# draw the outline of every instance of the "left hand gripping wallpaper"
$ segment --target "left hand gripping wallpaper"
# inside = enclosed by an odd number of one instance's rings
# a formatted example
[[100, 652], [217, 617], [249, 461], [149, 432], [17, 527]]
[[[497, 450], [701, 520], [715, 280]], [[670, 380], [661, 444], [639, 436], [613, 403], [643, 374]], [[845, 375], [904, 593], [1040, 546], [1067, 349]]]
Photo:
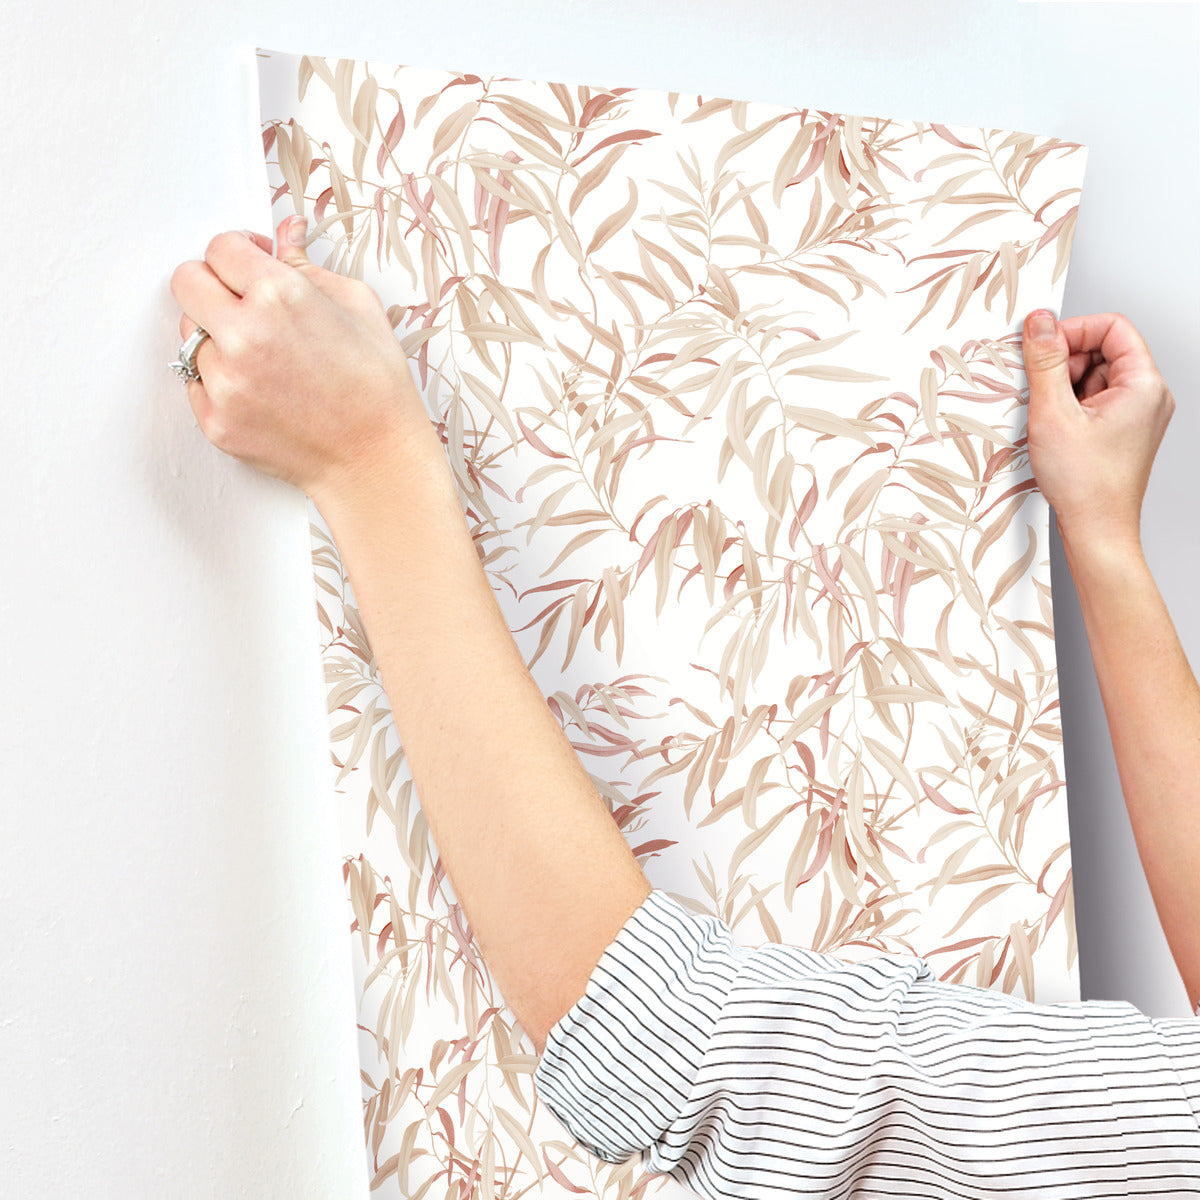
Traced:
[[[477, 551], [531, 672], [650, 881], [691, 911], [719, 918], [742, 944], [792, 943], [857, 961], [887, 951], [921, 955], [942, 979], [1048, 1002], [1079, 1000], [1050, 581], [1049, 510], [1029, 470], [1020, 321], [1035, 306], [1060, 310], [1087, 151], [1053, 136], [615, 86], [587, 86], [259, 51], [263, 144], [276, 220], [295, 210], [311, 216], [313, 262], [366, 281], [381, 295], [448, 458]], [[407, 1200], [692, 1194], [638, 1163], [605, 1164], [574, 1142], [534, 1092], [535, 1051], [489, 975], [433, 844], [335, 545], [311, 505], [313, 562], [358, 998], [364, 1130], [373, 1190]]]

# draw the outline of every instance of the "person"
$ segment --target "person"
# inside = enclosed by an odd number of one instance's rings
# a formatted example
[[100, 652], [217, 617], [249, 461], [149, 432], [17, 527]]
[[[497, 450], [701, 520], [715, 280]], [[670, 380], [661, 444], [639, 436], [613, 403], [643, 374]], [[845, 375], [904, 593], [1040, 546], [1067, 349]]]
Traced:
[[[854, 965], [795, 946], [738, 947], [721, 921], [691, 913], [649, 883], [531, 676], [502, 615], [470, 536], [448, 463], [381, 302], [371, 288], [308, 261], [304, 217], [282, 220], [275, 238], [227, 231], [174, 271], [170, 287], [182, 310], [180, 371], [200, 430], [219, 449], [306, 492], [329, 526], [351, 583], [432, 836], [497, 986], [540, 1056], [534, 1084], [558, 1120], [594, 1155], [617, 1163], [636, 1153], [704, 1196], [1200, 1196], [1200, 1021], [1150, 1018], [1119, 1001], [1040, 1005], [981, 988], [941, 983], [921, 958], [888, 954]], [[1175, 404], [1142, 338], [1123, 314], [1101, 313], [1060, 320], [1041, 310], [1025, 317], [1022, 345], [1029, 386], [1027, 446], [1036, 483], [1053, 509], [1081, 605], [1132, 826], [1161, 924], [1193, 1007], [1200, 988], [1200, 692], [1141, 550], [1140, 512], [1149, 472]]]

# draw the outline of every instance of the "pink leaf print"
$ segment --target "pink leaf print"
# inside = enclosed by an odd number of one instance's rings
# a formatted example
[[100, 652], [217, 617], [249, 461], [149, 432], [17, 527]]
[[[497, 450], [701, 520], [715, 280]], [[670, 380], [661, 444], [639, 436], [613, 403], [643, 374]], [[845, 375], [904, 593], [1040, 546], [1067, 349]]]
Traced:
[[[487, 223], [488, 233], [488, 253], [494, 275], [498, 277], [500, 272], [500, 264], [499, 259], [500, 243], [510, 206], [498, 196], [490, 193], [491, 209]], [[499, 183], [506, 190], [512, 190], [506, 175], [497, 171]], [[519, 155], [510, 150], [503, 157], [510, 162], [517, 163], [522, 161]]]
[[377, 158], [377, 171], [382, 175], [384, 171], [384, 164], [387, 158], [396, 148], [405, 129], [405, 120], [402, 105], [398, 104], [398, 110], [385, 133], [383, 141], [380, 146]]

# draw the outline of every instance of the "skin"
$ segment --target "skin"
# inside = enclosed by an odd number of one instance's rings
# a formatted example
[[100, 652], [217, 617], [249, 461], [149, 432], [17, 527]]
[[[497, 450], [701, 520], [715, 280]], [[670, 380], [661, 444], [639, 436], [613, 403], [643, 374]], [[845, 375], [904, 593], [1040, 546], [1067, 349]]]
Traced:
[[[187, 384], [188, 398], [201, 431], [217, 448], [307, 492], [325, 519], [342, 555], [434, 842], [494, 980], [540, 1056], [552, 1025], [579, 999], [600, 956], [652, 888], [531, 676], [501, 613], [469, 533], [445, 455], [380, 300], [369, 286], [317, 267], [306, 259], [303, 218], [281, 222], [274, 252], [269, 237], [232, 231], [213, 238], [203, 260], [181, 263], [170, 280], [185, 338], [198, 323], [210, 332], [195, 360], [204, 381]], [[1036, 482], [1055, 513], [1083, 614], [1132, 827], [1161, 923], [1194, 1008], [1200, 991], [1200, 691], [1141, 550], [1140, 513], [1151, 465], [1175, 406], [1142, 338], [1122, 314], [1101, 313], [1053, 322], [1050, 337], [1037, 339], [1027, 316], [1022, 344], [1029, 383], [1029, 455]], [[299, 242], [287, 239], [299, 219]]]

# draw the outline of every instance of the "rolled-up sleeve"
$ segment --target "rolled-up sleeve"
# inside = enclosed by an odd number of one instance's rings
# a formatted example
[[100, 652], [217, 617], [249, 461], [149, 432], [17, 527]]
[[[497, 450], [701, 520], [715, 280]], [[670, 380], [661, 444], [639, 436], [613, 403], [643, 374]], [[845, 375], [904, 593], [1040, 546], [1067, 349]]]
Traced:
[[619, 1163], [638, 1153], [651, 1174], [667, 1173], [703, 1197], [852, 1196], [1056, 1197], [1200, 1195], [1200, 1021], [1153, 1021], [1125, 1002], [1097, 1001], [1038, 1006], [991, 990], [941, 983], [921, 957], [887, 953], [857, 964], [794, 946], [741, 947], [719, 919], [692, 913], [656, 888], [620, 929], [589, 978], [584, 994], [551, 1029], [534, 1077], [538, 1094], [572, 1137], [603, 1162]]

